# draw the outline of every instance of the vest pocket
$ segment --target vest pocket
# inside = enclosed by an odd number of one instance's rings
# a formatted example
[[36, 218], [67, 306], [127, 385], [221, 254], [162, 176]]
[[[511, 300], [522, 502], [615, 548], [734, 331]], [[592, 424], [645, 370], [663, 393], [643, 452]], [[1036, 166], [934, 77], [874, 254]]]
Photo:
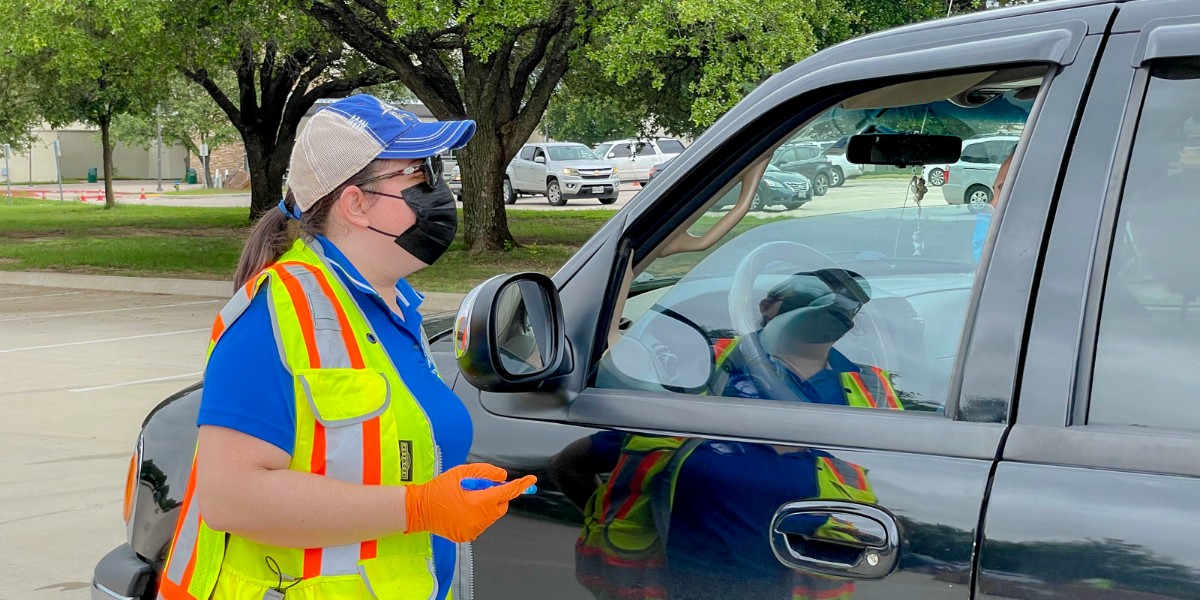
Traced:
[[306, 395], [308, 402], [316, 420], [326, 427], [346, 426], [364, 422], [384, 413], [390, 404], [390, 386], [383, 373], [373, 369], [323, 368], [297, 370], [296, 375]]
[[427, 600], [435, 597], [436, 585], [431, 559], [421, 556], [390, 556], [360, 561], [358, 565], [359, 574], [370, 595], [377, 600]]

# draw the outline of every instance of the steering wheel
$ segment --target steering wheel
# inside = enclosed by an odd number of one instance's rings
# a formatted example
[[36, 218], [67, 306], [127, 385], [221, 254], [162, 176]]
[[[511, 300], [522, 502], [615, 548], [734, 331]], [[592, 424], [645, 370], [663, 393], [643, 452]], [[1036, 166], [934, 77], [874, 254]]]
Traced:
[[[777, 369], [768, 359], [771, 348], [765, 348], [757, 332], [760, 328], [761, 318], [759, 303], [754, 284], [760, 275], [767, 272], [783, 272], [790, 276], [794, 273], [829, 268], [840, 268], [839, 264], [823, 253], [807, 245], [788, 241], [775, 241], [759, 245], [740, 261], [734, 272], [728, 297], [728, 308], [733, 327], [739, 338], [738, 347], [745, 362], [743, 366], [754, 380], [757, 387], [768, 399], [814, 401], [801, 395], [783, 381]], [[878, 336], [877, 329], [871, 324], [867, 329]], [[870, 319], [860, 312], [858, 319]]]

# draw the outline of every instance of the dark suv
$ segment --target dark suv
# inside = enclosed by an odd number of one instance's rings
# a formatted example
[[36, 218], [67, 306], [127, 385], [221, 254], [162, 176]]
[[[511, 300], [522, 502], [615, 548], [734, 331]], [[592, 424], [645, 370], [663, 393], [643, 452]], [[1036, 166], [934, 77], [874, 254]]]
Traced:
[[[515, 500], [509, 514], [462, 552], [455, 598], [650, 599], [1185, 599], [1200, 595], [1200, 403], [1193, 397], [1200, 360], [1200, 236], [1200, 169], [1188, 157], [1200, 138], [1200, 5], [1193, 0], [1085, 1], [1030, 4], [879, 33], [828, 49], [769, 79], [712, 127], [602, 228], [552, 279], [531, 273], [494, 278], [476, 289], [459, 311], [458, 328], [429, 338], [440, 370], [470, 411], [476, 424], [472, 458], [540, 477], [538, 493]], [[782, 213], [749, 212], [766, 164], [790, 141], [852, 135], [871, 125], [902, 133], [853, 136], [846, 155], [860, 162], [900, 164], [919, 176], [922, 164], [956, 161], [960, 140], [1002, 128], [1023, 133], [993, 211], [948, 204], [906, 174], [871, 177], [843, 202]], [[151, 598], [187, 481], [199, 394], [195, 386], [165, 401], [145, 420], [130, 481], [129, 538], [96, 566], [93, 598]], [[734, 209], [712, 209], [727, 194], [737, 195]], [[1019, 110], [988, 111], [998, 101]]]

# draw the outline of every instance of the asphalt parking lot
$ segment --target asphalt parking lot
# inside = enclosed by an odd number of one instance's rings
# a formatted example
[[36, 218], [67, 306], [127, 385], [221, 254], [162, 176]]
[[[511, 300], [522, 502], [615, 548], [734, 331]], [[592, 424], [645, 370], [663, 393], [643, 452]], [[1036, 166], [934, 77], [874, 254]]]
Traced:
[[92, 568], [103, 555], [125, 539], [121, 516], [124, 482], [139, 426], [146, 413], [165, 397], [200, 378], [212, 319], [224, 299], [0, 285], [0, 436], [0, 560], [0, 599], [88, 598]]

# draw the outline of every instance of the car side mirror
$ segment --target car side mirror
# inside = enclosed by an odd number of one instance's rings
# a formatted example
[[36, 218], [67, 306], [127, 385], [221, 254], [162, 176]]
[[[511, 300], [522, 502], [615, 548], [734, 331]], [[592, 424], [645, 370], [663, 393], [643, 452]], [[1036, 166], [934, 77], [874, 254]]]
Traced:
[[456, 316], [454, 330], [455, 355], [460, 370], [469, 382], [478, 389], [491, 392], [521, 392], [537, 388], [542, 382], [570, 371], [572, 363], [565, 335], [561, 304], [556, 287], [547, 276], [537, 273], [494, 276], [471, 291], [463, 301]]
[[540, 156], [535, 156], [533, 160], [534, 160], [535, 163], [545, 164], [547, 159], [543, 156], [538, 155]]
[[902, 168], [907, 166], [957, 162], [960, 156], [962, 143], [959, 137], [947, 135], [872, 133], [852, 136], [847, 144], [846, 157], [849, 162], [859, 164], [891, 165]]

